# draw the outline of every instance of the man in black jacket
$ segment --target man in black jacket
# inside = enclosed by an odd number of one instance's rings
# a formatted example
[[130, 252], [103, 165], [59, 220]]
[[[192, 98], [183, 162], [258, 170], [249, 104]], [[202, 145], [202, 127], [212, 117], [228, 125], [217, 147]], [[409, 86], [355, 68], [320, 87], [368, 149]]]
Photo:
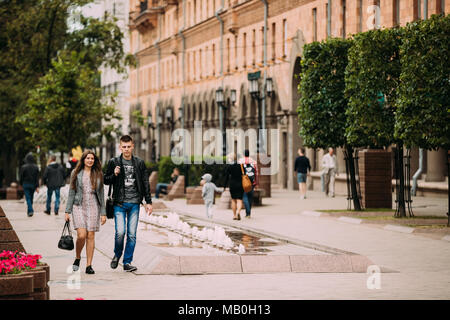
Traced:
[[26, 155], [25, 160], [25, 164], [21, 167], [20, 172], [20, 183], [23, 187], [28, 209], [27, 213], [29, 217], [33, 216], [34, 212], [33, 207], [33, 197], [35, 191], [40, 192], [38, 191], [39, 183], [39, 169], [35, 162], [34, 157], [31, 152]]
[[55, 205], [54, 209], [55, 211], [55, 215], [58, 215], [60, 200], [60, 188], [65, 185], [66, 172], [63, 166], [56, 162], [56, 156], [52, 155], [50, 158], [50, 162], [46, 168], [43, 175], [43, 182], [47, 187], [47, 195], [46, 210], [43, 212], [50, 215], [51, 207], [51, 203], [53, 192], [55, 193]]
[[113, 186], [113, 193], [115, 224], [115, 241], [114, 256], [111, 262], [111, 268], [117, 268], [119, 260], [123, 253], [125, 232], [127, 237], [123, 261], [123, 266], [124, 270], [129, 272], [138, 270], [136, 267], [131, 265], [136, 242], [136, 235], [139, 216], [140, 205], [143, 199], [145, 199], [145, 208], [149, 216], [152, 212], [152, 203], [147, 169], [143, 160], [132, 155], [134, 147], [134, 143], [132, 139], [128, 134], [120, 138], [120, 145], [119, 147], [122, 152], [120, 156], [112, 159], [108, 162], [107, 171], [104, 177], [104, 184]]

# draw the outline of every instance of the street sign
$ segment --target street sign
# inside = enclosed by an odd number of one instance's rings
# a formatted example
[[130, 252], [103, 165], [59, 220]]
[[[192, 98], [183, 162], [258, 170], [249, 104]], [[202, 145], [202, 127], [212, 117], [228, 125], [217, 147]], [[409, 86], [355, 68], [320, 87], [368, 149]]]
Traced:
[[261, 71], [259, 71], [252, 73], [248, 73], [248, 81], [255, 80], [259, 79], [260, 77]]

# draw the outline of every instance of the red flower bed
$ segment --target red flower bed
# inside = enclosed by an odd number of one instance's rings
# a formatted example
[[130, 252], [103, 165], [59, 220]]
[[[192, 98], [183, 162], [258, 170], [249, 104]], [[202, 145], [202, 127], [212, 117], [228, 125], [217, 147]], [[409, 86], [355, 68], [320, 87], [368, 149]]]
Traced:
[[14, 252], [5, 250], [0, 253], [0, 275], [9, 274], [16, 274], [20, 273], [24, 271], [35, 269], [39, 262], [42, 257], [41, 255], [32, 255], [21, 252], [15, 251]]

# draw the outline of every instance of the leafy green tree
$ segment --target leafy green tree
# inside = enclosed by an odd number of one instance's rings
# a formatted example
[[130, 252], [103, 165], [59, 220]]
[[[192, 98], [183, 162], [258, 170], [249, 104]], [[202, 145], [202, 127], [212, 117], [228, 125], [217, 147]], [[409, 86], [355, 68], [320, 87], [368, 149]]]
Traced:
[[[98, 73], [80, 62], [84, 58], [81, 54], [73, 52], [69, 56], [61, 57], [53, 63], [53, 67], [45, 76], [40, 79], [39, 83], [30, 93], [30, 97], [28, 101], [28, 112], [19, 117], [18, 121], [24, 126], [33, 143], [45, 146], [49, 149], [60, 150], [66, 150], [77, 146], [90, 147], [97, 145], [96, 134], [98, 134], [100, 121], [103, 120], [107, 123], [114, 119], [121, 119], [119, 113], [113, 105], [102, 101], [101, 90], [96, 84]], [[114, 126], [105, 126], [104, 130], [115, 130]], [[103, 135], [110, 132], [102, 132]]]
[[[418, 147], [426, 149], [433, 149], [442, 148], [447, 150], [447, 166], [449, 167], [448, 151], [450, 147], [450, 65], [449, 61], [450, 51], [450, 15], [444, 16], [433, 15], [430, 19], [417, 21], [410, 23], [406, 26], [404, 40], [401, 45], [400, 50], [402, 69], [400, 77], [400, 84], [397, 104], [395, 130], [395, 136], [399, 139], [403, 140], [408, 147]], [[449, 194], [449, 208], [450, 206], [450, 192]], [[450, 178], [449, 180], [449, 193], [450, 191]]]
[[398, 204], [399, 216], [406, 217], [404, 192], [403, 157], [403, 141], [394, 138], [395, 112], [401, 68], [399, 50], [401, 44], [403, 30], [398, 28], [393, 29], [373, 30], [355, 35], [353, 44], [349, 51], [348, 58], [348, 64], [345, 77], [346, 85], [345, 93], [349, 99], [349, 106], [346, 112], [348, 119], [348, 125], [346, 129], [346, 136], [350, 145], [377, 148], [389, 147], [392, 143], [397, 143], [396, 168], [397, 175], [400, 181]]
[[300, 135], [303, 139], [304, 145], [311, 148], [344, 147], [346, 155], [350, 161], [346, 162], [349, 166], [349, 170], [351, 178], [351, 191], [355, 209], [361, 210], [359, 199], [356, 186], [355, 169], [353, 159], [353, 149], [347, 142], [345, 135], [345, 130], [347, 126], [347, 117], [345, 112], [348, 105], [348, 100], [345, 96], [345, 71], [348, 60], [347, 55], [352, 41], [336, 38], [331, 38], [321, 42], [315, 42], [305, 45], [303, 55], [301, 77], [299, 88], [300, 97], [298, 111], [300, 130]]
[[125, 71], [124, 66], [128, 64], [134, 64], [133, 56], [124, 54], [122, 42], [123, 36], [116, 24], [116, 20], [107, 16], [103, 19], [97, 19], [80, 17], [82, 27], [72, 32], [68, 32], [68, 24], [69, 8], [85, 5], [94, 0], [2, 0], [0, 4], [0, 63], [0, 156], [1, 166], [5, 168], [7, 182], [15, 180], [15, 169], [18, 165], [18, 159], [22, 159], [27, 152], [36, 147], [31, 141], [28, 132], [20, 122], [16, 121], [17, 117], [27, 112], [29, 92], [52, 67], [52, 60], [56, 58], [58, 54], [66, 55], [72, 51], [83, 52], [83, 63], [95, 70], [103, 64], [115, 68], [120, 72]]
[[397, 138], [403, 140], [408, 147], [418, 147], [426, 149], [434, 149], [441, 148], [450, 149], [450, 65], [449, 61], [450, 53], [450, 14], [445, 17], [434, 15], [430, 19], [416, 21], [407, 25], [405, 29], [405, 36], [400, 48], [401, 61], [402, 67], [396, 113], [395, 134]]

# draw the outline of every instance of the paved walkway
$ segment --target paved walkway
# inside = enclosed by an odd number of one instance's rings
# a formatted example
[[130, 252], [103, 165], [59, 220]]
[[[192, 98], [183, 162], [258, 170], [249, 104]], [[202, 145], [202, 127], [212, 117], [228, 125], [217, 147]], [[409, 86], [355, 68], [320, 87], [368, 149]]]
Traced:
[[[450, 242], [411, 234], [406, 234], [365, 225], [357, 225], [330, 218], [307, 216], [301, 213], [306, 210], [333, 209], [347, 209], [346, 199], [342, 197], [326, 198], [322, 193], [308, 192], [308, 199], [299, 200], [296, 192], [273, 190], [272, 198], [263, 198], [264, 206], [255, 208], [250, 220], [233, 221], [231, 210], [215, 210], [214, 218], [216, 222], [230, 224], [245, 229], [258, 230], [294, 240], [312, 242], [364, 255], [381, 267], [392, 269], [399, 272], [381, 274], [381, 289], [367, 289], [368, 275], [339, 273], [329, 274], [301, 274], [297, 273], [218, 275], [139, 275], [124, 273], [121, 269], [111, 270], [109, 266], [111, 253], [96, 251], [93, 264], [97, 274], [91, 276], [81, 273], [81, 288], [69, 289], [66, 281], [75, 275], [65, 273], [73, 260], [74, 252], [65, 252], [56, 247], [64, 223], [63, 216], [48, 216], [38, 211], [33, 218], [27, 218], [24, 201], [0, 201], [0, 203], [28, 252], [42, 254], [51, 267], [51, 299], [73, 299], [77, 297], [88, 299], [450, 299]], [[414, 203], [429, 215], [445, 215], [447, 199], [427, 199], [417, 197]], [[189, 215], [205, 219], [204, 207], [194, 205], [186, 206], [184, 198], [164, 203], [168, 206]], [[97, 241], [113, 241], [113, 221], [109, 221], [97, 237]], [[145, 250], [145, 243], [138, 242], [139, 251]], [[80, 267], [84, 272], [85, 262], [84, 258]]]

